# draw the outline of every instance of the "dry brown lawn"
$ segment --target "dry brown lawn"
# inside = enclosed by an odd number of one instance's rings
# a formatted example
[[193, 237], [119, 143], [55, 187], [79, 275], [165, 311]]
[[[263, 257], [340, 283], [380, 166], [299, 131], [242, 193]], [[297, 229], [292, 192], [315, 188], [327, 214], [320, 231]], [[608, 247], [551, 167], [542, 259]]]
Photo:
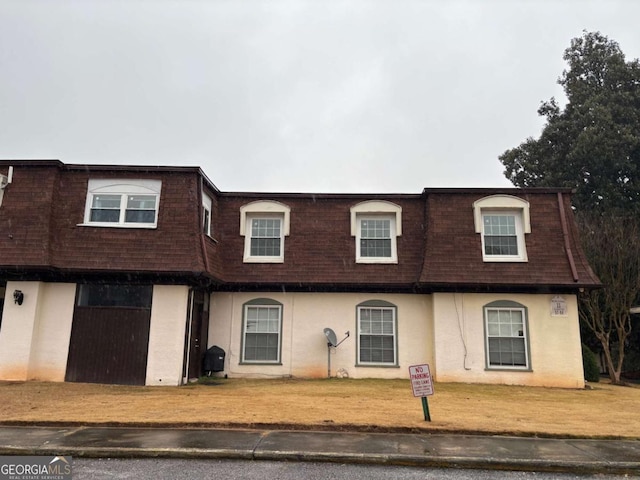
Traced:
[[307, 380], [291, 379], [267, 380], [243, 379], [218, 379], [214, 385], [195, 384], [179, 387], [137, 387], [68, 383], [24, 382], [0, 382], [0, 423], [18, 424], [22, 422], [52, 423], [164, 425], [222, 427], [322, 429], [372, 431], [456, 432], [521, 435], [623, 438], [640, 438], [640, 388], [613, 386], [605, 383], [595, 384], [591, 390], [575, 390], [529, 387], [455, 384], [435, 384], [435, 395], [428, 398], [432, 422], [425, 422], [420, 398], [413, 398], [408, 380], [366, 380], [344, 379]]

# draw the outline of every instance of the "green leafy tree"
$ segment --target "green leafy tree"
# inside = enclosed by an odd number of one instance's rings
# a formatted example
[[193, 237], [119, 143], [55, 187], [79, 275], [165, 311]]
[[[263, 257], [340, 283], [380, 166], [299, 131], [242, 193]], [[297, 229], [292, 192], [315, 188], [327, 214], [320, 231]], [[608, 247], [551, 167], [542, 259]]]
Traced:
[[627, 62], [617, 43], [595, 31], [574, 39], [563, 55], [568, 67], [557, 81], [565, 91], [568, 102], [563, 110], [554, 98], [541, 104], [538, 114], [547, 120], [539, 139], [529, 138], [519, 146], [507, 151], [499, 157], [505, 168], [505, 175], [514, 185], [523, 187], [530, 186], [570, 187], [576, 189], [574, 204], [579, 211], [583, 209], [603, 211], [639, 209], [640, 199], [640, 65], [637, 59]]
[[606, 288], [585, 293], [580, 300], [580, 318], [601, 345], [611, 379], [615, 383], [621, 383], [621, 372], [625, 349], [631, 330], [630, 308], [638, 298], [640, 271], [640, 243], [637, 217], [640, 212], [640, 65], [637, 59], [627, 62], [618, 44], [597, 32], [584, 32], [582, 36], [572, 40], [563, 57], [568, 65], [558, 80], [566, 95], [567, 102], [563, 109], [554, 98], [542, 103], [537, 113], [547, 120], [539, 139], [528, 138], [518, 147], [508, 150], [499, 157], [505, 168], [505, 176], [517, 187], [569, 187], [575, 189], [573, 200], [586, 254]]

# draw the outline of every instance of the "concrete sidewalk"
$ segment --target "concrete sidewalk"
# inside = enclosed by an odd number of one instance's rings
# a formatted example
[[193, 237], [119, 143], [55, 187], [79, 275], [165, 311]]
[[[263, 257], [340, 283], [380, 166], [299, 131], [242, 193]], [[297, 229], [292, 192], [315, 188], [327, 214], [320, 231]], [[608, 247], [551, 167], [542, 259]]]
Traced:
[[0, 455], [69, 455], [79, 457], [154, 457], [313, 461], [444, 467], [596, 473], [626, 473], [640, 475], [640, 441], [524, 438], [517, 437], [434, 434], [396, 434], [296, 431], [93, 427], [5, 427], [0, 427]]

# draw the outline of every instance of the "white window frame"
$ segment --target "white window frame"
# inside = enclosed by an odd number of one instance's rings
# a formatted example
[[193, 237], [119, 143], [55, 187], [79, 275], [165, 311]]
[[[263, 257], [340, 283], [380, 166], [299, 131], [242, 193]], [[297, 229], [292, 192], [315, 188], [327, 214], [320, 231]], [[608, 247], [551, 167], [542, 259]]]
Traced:
[[[368, 301], [358, 305], [356, 309], [357, 353], [357, 366], [363, 366], [390, 367], [398, 367], [398, 358], [397, 307], [389, 302], [372, 300], [374, 301]], [[384, 362], [362, 361], [362, 336], [383, 336], [392, 338], [394, 359], [388, 362]], [[362, 310], [375, 310], [390, 311], [392, 314], [392, 333], [381, 333], [377, 334], [369, 333], [363, 333], [362, 328]]]
[[[132, 228], [153, 229], [157, 228], [161, 188], [161, 180], [104, 179], [90, 179], [88, 183], [88, 188], [85, 208], [84, 221], [80, 226], [88, 226], [114, 228]], [[126, 222], [127, 205], [129, 196], [152, 196], [155, 200], [154, 218], [152, 222]], [[118, 222], [91, 221], [91, 213], [94, 202], [94, 198], [101, 195], [107, 195], [121, 198], [118, 206], [119, 216]]]
[[[483, 229], [481, 237], [483, 260], [489, 262], [489, 261], [498, 262], [508, 262], [517, 261], [526, 262], [527, 260], [526, 250], [522, 222], [522, 214], [518, 211], [501, 211], [483, 210], [482, 218], [483, 220]], [[515, 232], [517, 253], [513, 255], [501, 254], [491, 254], [486, 252], [486, 242], [487, 234], [485, 230], [485, 217], [514, 217], [514, 222]]]
[[[480, 234], [482, 254], [484, 262], [528, 262], [526, 246], [526, 234], [531, 233], [529, 203], [521, 198], [508, 195], [492, 195], [494, 196], [485, 197], [473, 203], [474, 215], [475, 232]], [[498, 255], [486, 253], [485, 244], [485, 216], [513, 216], [515, 220], [515, 225], [516, 243], [518, 251], [516, 255]]]
[[[355, 237], [356, 263], [369, 264], [398, 264], [397, 237], [402, 236], [402, 207], [393, 203], [386, 201], [365, 201], [352, 206], [350, 210], [351, 222], [351, 235]], [[362, 220], [388, 220], [390, 223], [390, 238], [391, 252], [390, 256], [379, 257], [361, 256], [362, 224]]]
[[211, 237], [211, 225], [212, 203], [212, 199], [206, 194], [202, 192], [202, 204], [203, 226], [202, 225], [203, 231], [207, 236]]
[[[284, 263], [285, 237], [289, 235], [290, 227], [290, 207], [279, 202], [271, 201], [256, 201], [242, 206], [240, 210], [240, 235], [245, 237], [245, 241], [243, 259], [244, 263]], [[279, 255], [267, 256], [251, 254], [251, 241], [253, 237], [253, 220], [261, 220], [264, 219], [280, 219], [280, 250]]]
[[[518, 303], [509, 301], [497, 301], [484, 306], [485, 347], [485, 360], [487, 370], [506, 370], [531, 371], [530, 352], [527, 311], [526, 307]], [[492, 364], [491, 361], [490, 339], [495, 338], [512, 339], [510, 338], [522, 339], [524, 347], [524, 357], [525, 365], [514, 365]], [[519, 331], [517, 335], [490, 334], [489, 316], [490, 312], [502, 312], [520, 312], [522, 319], [522, 331]]]
[[[243, 312], [241, 358], [241, 364], [281, 364], [282, 346], [282, 320], [283, 308], [282, 304], [270, 299], [256, 299], [244, 304]], [[275, 309], [278, 313], [278, 320], [277, 331], [253, 332], [257, 334], [263, 333], [266, 334], [277, 334], [278, 338], [277, 343], [277, 354], [275, 359], [247, 359], [247, 334], [249, 334], [247, 326], [250, 309]]]

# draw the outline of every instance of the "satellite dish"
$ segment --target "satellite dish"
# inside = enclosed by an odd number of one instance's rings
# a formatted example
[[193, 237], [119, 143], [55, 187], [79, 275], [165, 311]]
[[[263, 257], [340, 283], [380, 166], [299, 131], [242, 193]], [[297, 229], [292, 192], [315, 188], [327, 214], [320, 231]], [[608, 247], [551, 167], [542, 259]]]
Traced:
[[330, 328], [324, 328], [323, 331], [327, 339], [328, 371], [328, 378], [332, 377], [331, 376], [331, 347], [338, 347], [342, 342], [348, 338], [350, 334], [348, 330], [345, 334], [345, 338], [338, 342], [335, 332]]
[[330, 346], [337, 346], [337, 338], [335, 332], [330, 328], [324, 328], [324, 333]]

